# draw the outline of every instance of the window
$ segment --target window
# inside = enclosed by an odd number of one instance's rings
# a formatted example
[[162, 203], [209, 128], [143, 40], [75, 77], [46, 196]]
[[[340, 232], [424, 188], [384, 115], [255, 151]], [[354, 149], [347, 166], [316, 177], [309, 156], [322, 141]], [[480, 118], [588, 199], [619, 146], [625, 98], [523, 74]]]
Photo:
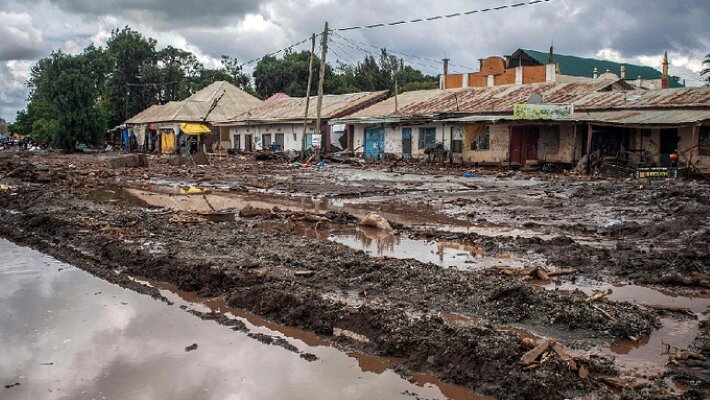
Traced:
[[710, 126], [702, 126], [699, 130], [698, 154], [704, 156], [710, 156]]
[[434, 147], [436, 143], [436, 129], [432, 127], [427, 127], [423, 128], [419, 128], [419, 140], [418, 144], [420, 149], [429, 149]]
[[489, 126], [484, 126], [482, 130], [480, 131], [478, 136], [471, 144], [471, 150], [490, 150], [490, 139]]

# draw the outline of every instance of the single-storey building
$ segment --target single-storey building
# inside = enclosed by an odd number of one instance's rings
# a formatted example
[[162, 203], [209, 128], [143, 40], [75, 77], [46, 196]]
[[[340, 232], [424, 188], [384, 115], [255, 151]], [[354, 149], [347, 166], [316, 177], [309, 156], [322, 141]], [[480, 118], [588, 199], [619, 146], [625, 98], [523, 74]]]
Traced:
[[[161, 105], [154, 105], [130, 118], [124, 123], [128, 140], [136, 145], [139, 151], [155, 151], [166, 154], [175, 153], [185, 141], [184, 137], [193, 134], [201, 135], [207, 132], [218, 132], [212, 125], [219, 121], [261, 105], [262, 101], [226, 81], [218, 81], [211, 84], [182, 101], [174, 101]], [[182, 130], [183, 124], [196, 124], [201, 126], [186, 126]]]
[[[247, 152], [269, 148], [298, 151], [302, 150], [304, 141], [304, 125], [306, 129], [305, 143], [306, 149], [312, 148], [315, 128], [317, 97], [310, 97], [307, 119], [305, 116], [307, 98], [284, 97], [282, 96], [252, 109], [232, 116], [216, 123], [220, 130], [220, 139], [224, 147]], [[321, 148], [326, 152], [343, 150], [352, 147], [352, 131], [344, 124], [329, 125], [327, 121], [352, 113], [381, 101], [386, 97], [387, 91], [377, 91], [323, 96], [321, 114], [323, 135]]]
[[[710, 171], [710, 150], [707, 145], [710, 116], [710, 88], [685, 88], [654, 90], [636, 90], [621, 80], [598, 79], [566, 82], [554, 82], [447, 90], [435, 90], [404, 93], [356, 113], [331, 121], [332, 124], [350, 124], [354, 126], [354, 142], [356, 153], [368, 159], [397, 158], [421, 158], [441, 150], [450, 162], [516, 165], [547, 163], [577, 163], [586, 153], [589, 145], [598, 158], [611, 158], [631, 166], [667, 166], [673, 163], [674, 153], [679, 155], [678, 165], [693, 165], [696, 170]], [[587, 139], [591, 128], [591, 142]]]

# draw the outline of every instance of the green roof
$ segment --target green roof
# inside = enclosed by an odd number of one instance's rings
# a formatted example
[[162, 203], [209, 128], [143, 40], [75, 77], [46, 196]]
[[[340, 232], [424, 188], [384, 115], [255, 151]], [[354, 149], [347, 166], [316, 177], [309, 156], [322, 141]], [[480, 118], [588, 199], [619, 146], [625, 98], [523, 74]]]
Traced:
[[[560, 74], [583, 77], [592, 77], [595, 66], [600, 74], [609, 71], [618, 75], [620, 74], [621, 66], [625, 66], [627, 79], [635, 79], [640, 76], [643, 79], [649, 80], [654, 79], [661, 79], [662, 73], [654, 68], [646, 66], [642, 66], [597, 59], [558, 54], [553, 54], [554, 59], [554, 63], [559, 65]], [[524, 49], [520, 49], [541, 64], [548, 64], [549, 54], [550, 53]], [[669, 79], [669, 83], [670, 87], [683, 87], [682, 84], [673, 79]]]

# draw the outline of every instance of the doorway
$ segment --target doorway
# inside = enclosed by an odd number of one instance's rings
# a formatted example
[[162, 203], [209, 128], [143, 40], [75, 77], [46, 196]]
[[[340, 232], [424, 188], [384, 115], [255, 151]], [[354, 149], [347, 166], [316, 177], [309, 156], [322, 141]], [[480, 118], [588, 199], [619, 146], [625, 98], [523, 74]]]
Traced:
[[364, 156], [367, 159], [373, 159], [378, 160], [383, 158], [384, 154], [384, 128], [378, 127], [372, 128], [366, 128], [365, 131]]
[[670, 155], [677, 152], [678, 148], [679, 138], [677, 133], [677, 129], [661, 129], [660, 134], [660, 144], [659, 148], [660, 158], [659, 160], [662, 167], [672, 167], [673, 165]]
[[535, 126], [513, 126], [511, 129], [510, 154], [510, 162], [525, 165], [527, 160], [537, 160], [537, 151], [539, 139], [539, 127]]
[[247, 134], [246, 136], [245, 134], [245, 139], [244, 148], [245, 152], [252, 152], [253, 150], [253, 145], [252, 136], [251, 134]]
[[402, 158], [405, 160], [410, 160], [412, 156], [412, 128], [402, 128]]

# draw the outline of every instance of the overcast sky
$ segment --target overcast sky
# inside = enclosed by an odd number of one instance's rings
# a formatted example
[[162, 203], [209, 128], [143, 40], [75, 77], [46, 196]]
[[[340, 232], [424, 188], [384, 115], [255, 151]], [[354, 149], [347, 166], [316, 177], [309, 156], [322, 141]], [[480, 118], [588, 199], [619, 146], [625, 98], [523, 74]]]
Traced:
[[[517, 3], [521, 0], [311, 0], [0, 0], [0, 117], [14, 122], [16, 111], [24, 108], [27, 92], [25, 83], [32, 64], [55, 49], [76, 53], [91, 43], [104, 44], [112, 29], [128, 25], [157, 40], [159, 48], [169, 45], [193, 51], [206, 66], [217, 66], [220, 55], [225, 54], [247, 61], [298, 42], [323, 28], [323, 22], [327, 20], [333, 28], [421, 18]], [[549, 2], [426, 22], [389, 27], [338, 32], [342, 37], [374, 46], [382, 46], [405, 54], [438, 60], [446, 56], [451, 59], [452, 71], [457, 72], [477, 66], [477, 59], [492, 55], [507, 55], [520, 47], [546, 51], [553, 41], [556, 53], [603, 58], [652, 66], [660, 69], [662, 51], [669, 50], [672, 73], [686, 79], [689, 86], [702, 84], [699, 73], [705, 55], [710, 52], [710, 0], [553, 0]], [[378, 52], [374, 48], [335, 37], [329, 60], [357, 61], [366, 54], [363, 50]], [[441, 67], [432, 61], [404, 56], [425, 72], [436, 75]], [[308, 49], [307, 42], [296, 49]], [[252, 64], [244, 69], [251, 73]]]

